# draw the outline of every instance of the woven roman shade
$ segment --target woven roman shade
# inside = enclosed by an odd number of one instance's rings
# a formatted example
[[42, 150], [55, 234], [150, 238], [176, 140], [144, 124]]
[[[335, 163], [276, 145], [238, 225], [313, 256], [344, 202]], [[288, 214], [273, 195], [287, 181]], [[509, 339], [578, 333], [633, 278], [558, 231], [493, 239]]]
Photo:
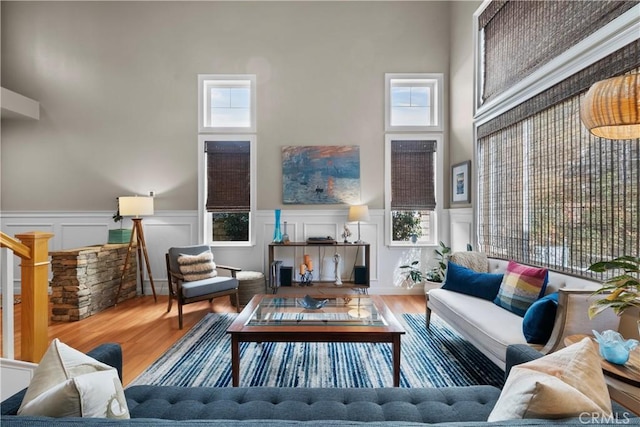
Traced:
[[434, 161], [436, 149], [436, 141], [422, 140], [399, 140], [391, 142], [391, 180], [392, 194], [391, 206], [392, 210], [434, 210], [436, 206], [435, 195], [435, 166]]
[[207, 163], [207, 194], [206, 207], [208, 212], [234, 212], [241, 213], [250, 212], [250, 141], [205, 141], [205, 148]]
[[[571, 76], [477, 127], [477, 170], [478, 192], [477, 207], [479, 250], [491, 256], [541, 266], [579, 276], [593, 277], [585, 268], [597, 260], [640, 253], [640, 140], [606, 141], [589, 133], [580, 120], [580, 110], [586, 92], [592, 84], [611, 77], [640, 72], [640, 40], [636, 39], [604, 58], [577, 71]], [[490, 100], [592, 34], [640, 2], [573, 2], [563, 1], [547, 2], [493, 1], [478, 19], [485, 36], [484, 100]]]
[[611, 77], [624, 74], [640, 66], [640, 40], [636, 40], [592, 65], [580, 71], [543, 92], [527, 100], [505, 113], [478, 127], [478, 138], [482, 138], [500, 130], [508, 127], [576, 95], [587, 91], [592, 84]]
[[587, 37], [640, 2], [636, 1], [501, 1], [492, 1], [479, 17], [479, 29], [483, 32], [484, 76], [482, 98], [483, 103], [491, 100], [548, 62]]

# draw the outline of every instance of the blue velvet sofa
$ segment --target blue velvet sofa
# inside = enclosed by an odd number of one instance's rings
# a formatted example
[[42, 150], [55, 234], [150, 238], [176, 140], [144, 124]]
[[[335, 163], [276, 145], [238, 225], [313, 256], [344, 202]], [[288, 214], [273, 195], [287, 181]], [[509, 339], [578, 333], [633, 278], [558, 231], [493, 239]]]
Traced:
[[[452, 387], [448, 388], [289, 388], [257, 387], [193, 388], [150, 386], [131, 386], [125, 390], [131, 420], [116, 420], [89, 418], [53, 418], [16, 415], [26, 390], [22, 391], [2, 402], [0, 422], [2, 426], [38, 427], [71, 426], [285, 426], [293, 425], [322, 426], [413, 426], [434, 424], [448, 426], [507, 426], [568, 425], [583, 426], [594, 422], [577, 418], [554, 420], [531, 419], [492, 423], [485, 422], [500, 394], [500, 389], [490, 386]], [[122, 378], [122, 353], [119, 344], [104, 344], [88, 353], [91, 357], [115, 367]], [[508, 347], [507, 374], [511, 366], [542, 356], [524, 344]], [[640, 425], [640, 419], [614, 403], [615, 416], [609, 423], [621, 425]]]

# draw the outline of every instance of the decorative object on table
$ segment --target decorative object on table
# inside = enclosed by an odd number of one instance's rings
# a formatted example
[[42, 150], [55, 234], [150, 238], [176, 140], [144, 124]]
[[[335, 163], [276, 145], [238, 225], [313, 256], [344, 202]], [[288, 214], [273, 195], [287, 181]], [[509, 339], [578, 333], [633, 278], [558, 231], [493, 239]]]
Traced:
[[333, 257], [334, 261], [334, 267], [335, 283], [333, 283], [337, 286], [342, 286], [343, 283], [341, 279], [341, 256], [340, 254], [336, 252]]
[[447, 246], [441, 240], [439, 243], [439, 248], [434, 250], [434, 252], [437, 262], [437, 266], [433, 268], [424, 275], [426, 279], [432, 282], [443, 282], [445, 278], [447, 265], [447, 261], [448, 257], [451, 252], [451, 248]]
[[360, 197], [360, 165], [359, 146], [283, 146], [282, 154], [283, 204], [347, 204], [352, 203]]
[[[123, 217], [124, 216], [120, 215], [119, 206], [118, 208], [112, 217], [115, 222], [120, 224], [120, 229], [112, 229], [108, 230], [108, 244], [118, 244], [127, 243], [131, 240], [132, 229], [124, 229], [122, 225]], [[118, 198], [115, 199], [118, 200]]]
[[301, 264], [300, 271], [300, 286], [312, 286], [312, 281], [313, 271], [308, 269], [304, 268], [304, 264]]
[[343, 239], [344, 243], [348, 243], [348, 239], [352, 234], [350, 230], [347, 225], [348, 224], [344, 224], [343, 228], [343, 232], [341, 235], [341, 236]]
[[280, 224], [281, 210], [276, 208], [275, 213], [275, 221], [273, 237], [272, 242], [275, 243], [282, 243], [282, 236]]
[[637, 340], [633, 339], [625, 340], [619, 332], [611, 330], [607, 330], [600, 333], [592, 329], [592, 331], [599, 346], [599, 352], [602, 357], [611, 363], [622, 365], [628, 361], [631, 351], [637, 347], [639, 343]]
[[[157, 298], [150, 265], [142, 224], [142, 218], [139, 216], [149, 216], [154, 214], [154, 201], [153, 197], [148, 196], [134, 197], [123, 196], [119, 198], [119, 213], [123, 216], [133, 216], [133, 229], [117, 293], [116, 294], [115, 303], [117, 304], [119, 295], [122, 287], [128, 265], [129, 258], [134, 245], [134, 240], [137, 244], [137, 249], [138, 263], [144, 258], [149, 279], [155, 301], [157, 302]], [[140, 281], [142, 289], [142, 294], [144, 294], [144, 276], [142, 267], [138, 264], [140, 266]]]
[[287, 221], [284, 221], [284, 232], [282, 236], [282, 243], [286, 244], [290, 244], [290, 239], [287, 230]]
[[640, 92], [640, 74], [628, 74], [600, 81], [592, 85], [585, 96], [581, 105], [580, 116], [582, 122], [589, 132], [596, 136], [615, 140], [640, 138], [640, 103], [637, 96]]
[[304, 256], [304, 262], [299, 266], [300, 280], [300, 286], [312, 286], [313, 270], [313, 262], [311, 259], [310, 255], [306, 254]]
[[314, 310], [319, 309], [324, 307], [329, 300], [328, 299], [320, 300], [314, 298], [309, 295], [306, 295], [305, 297], [299, 300], [300, 305], [307, 309], [311, 309]]
[[470, 173], [471, 165], [471, 161], [466, 161], [452, 166], [452, 196], [451, 203], [471, 203], [471, 178]]
[[365, 243], [361, 240], [360, 225], [361, 221], [369, 221], [370, 219], [369, 211], [367, 205], [354, 205], [350, 207], [348, 215], [348, 222], [357, 222], [358, 228], [358, 238], [355, 243]]
[[[611, 308], [615, 314], [620, 315], [629, 308], [634, 307], [640, 308], [640, 257], [626, 256], [622, 256], [611, 260], [598, 262], [591, 265], [588, 270], [595, 272], [602, 273], [612, 270], [622, 270], [624, 273], [616, 275], [605, 280], [600, 288], [593, 293], [595, 294], [608, 294], [607, 296], [592, 303], [588, 312], [590, 318], [592, 318], [608, 308]], [[638, 320], [638, 330], [640, 335], [640, 320]]]

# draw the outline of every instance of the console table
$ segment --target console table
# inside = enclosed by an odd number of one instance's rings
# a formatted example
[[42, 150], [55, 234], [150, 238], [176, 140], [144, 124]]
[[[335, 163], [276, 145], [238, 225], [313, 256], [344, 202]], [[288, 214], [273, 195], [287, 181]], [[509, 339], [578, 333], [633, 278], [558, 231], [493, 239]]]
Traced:
[[[343, 287], [364, 288], [369, 288], [370, 284], [370, 243], [345, 243], [341, 242], [323, 243], [295, 242], [290, 242], [286, 244], [282, 243], [270, 243], [268, 253], [268, 266], [271, 267], [275, 258], [275, 252], [276, 248], [289, 249], [293, 249], [295, 258], [295, 248], [305, 248], [309, 247], [316, 248], [354, 248], [355, 251], [362, 250], [363, 252], [364, 260], [362, 265], [365, 271], [363, 283], [355, 283], [355, 276], [353, 280], [343, 280]], [[335, 286], [333, 281], [323, 281], [319, 280], [312, 283], [322, 286]], [[277, 288], [277, 284], [273, 283], [271, 276], [269, 279], [269, 285], [274, 292]], [[295, 277], [296, 266], [294, 264], [293, 268]], [[292, 281], [292, 285], [297, 282]]]

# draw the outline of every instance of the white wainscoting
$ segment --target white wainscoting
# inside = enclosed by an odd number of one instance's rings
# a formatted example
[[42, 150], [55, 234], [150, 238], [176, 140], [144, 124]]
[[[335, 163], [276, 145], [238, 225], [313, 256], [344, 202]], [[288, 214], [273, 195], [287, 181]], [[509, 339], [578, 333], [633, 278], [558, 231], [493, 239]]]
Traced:
[[450, 238], [450, 246], [453, 251], [465, 251], [468, 243], [470, 244], [475, 248], [476, 243], [475, 228], [472, 208], [461, 208], [459, 209], [453, 209], [449, 210]]
[[[47, 231], [55, 234], [50, 243], [50, 251], [103, 244], [107, 241], [108, 230], [119, 226], [112, 221], [112, 212], [40, 212], [2, 212], [2, 231], [10, 236], [29, 231]], [[144, 218], [143, 224], [154, 284], [158, 294], [167, 294], [165, 252], [169, 247], [187, 245], [199, 243], [198, 228], [198, 216], [196, 211], [156, 211], [155, 215]], [[411, 247], [388, 247], [384, 245], [384, 210], [372, 210], [370, 212], [371, 220], [361, 224], [361, 238], [371, 244], [371, 287], [369, 292], [373, 294], [421, 294], [423, 289], [408, 289], [393, 287], [394, 272]], [[236, 266], [248, 270], [267, 272], [268, 244], [272, 240], [275, 216], [271, 209], [256, 212], [256, 245], [245, 247], [219, 247], [214, 250], [216, 263]], [[292, 241], [303, 241], [310, 236], [340, 236], [347, 217], [347, 209], [335, 210], [281, 210], [281, 222], [287, 221], [287, 231]], [[471, 209], [458, 209], [443, 212], [438, 225], [442, 241], [449, 241], [449, 234], [462, 244], [463, 251], [471, 232], [461, 233], [457, 228], [471, 225]], [[356, 255], [355, 248], [343, 248], [340, 253], [343, 259], [343, 278], [348, 279], [354, 264], [361, 265], [362, 251]], [[305, 250], [283, 250], [277, 249], [276, 258], [285, 261], [285, 265], [299, 266]], [[319, 277], [323, 259], [333, 258], [334, 248], [314, 248], [308, 251], [318, 268], [315, 277]], [[20, 293], [20, 277], [19, 258], [13, 256], [13, 288], [16, 293]], [[433, 265], [433, 247], [422, 247], [421, 256], [424, 266]], [[349, 240], [357, 240], [357, 224], [348, 224], [353, 234]], [[455, 213], [457, 227], [450, 227], [448, 212]], [[151, 289], [148, 279], [145, 275], [144, 294], [151, 294]], [[125, 218], [123, 227], [131, 228], [131, 221]]]

